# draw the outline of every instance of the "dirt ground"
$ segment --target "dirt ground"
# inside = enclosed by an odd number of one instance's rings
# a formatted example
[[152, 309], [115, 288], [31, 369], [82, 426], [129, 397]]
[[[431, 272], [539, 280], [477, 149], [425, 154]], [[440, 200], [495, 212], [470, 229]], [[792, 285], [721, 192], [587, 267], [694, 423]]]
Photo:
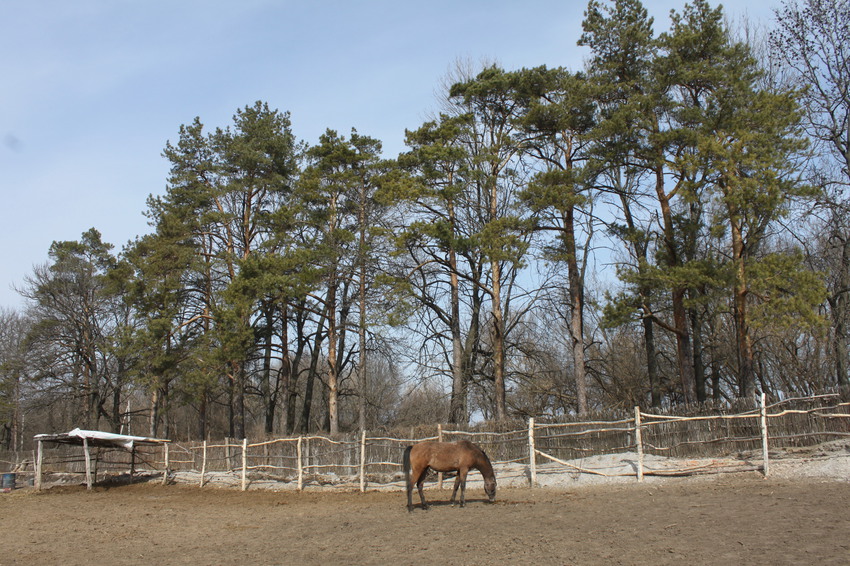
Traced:
[[468, 488], [466, 508], [448, 506], [449, 491], [430, 487], [426, 492], [433, 504], [430, 510], [407, 512], [403, 492], [246, 491], [150, 483], [105, 487], [63, 486], [37, 492], [30, 488], [0, 495], [0, 564], [306, 564], [670, 564], [847, 564], [850, 559], [850, 483], [828, 479], [766, 479], [756, 472], [638, 484], [599, 485], [570, 488], [501, 488], [495, 504], [485, 503], [482, 489]]

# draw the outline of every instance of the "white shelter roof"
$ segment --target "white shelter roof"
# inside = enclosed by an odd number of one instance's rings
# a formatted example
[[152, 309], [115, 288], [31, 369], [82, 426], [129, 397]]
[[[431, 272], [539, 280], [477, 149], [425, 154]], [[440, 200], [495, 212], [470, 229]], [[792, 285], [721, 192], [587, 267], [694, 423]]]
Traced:
[[37, 441], [43, 441], [67, 444], [83, 445], [83, 439], [90, 446], [115, 447], [123, 448], [132, 451], [135, 445], [153, 445], [167, 443], [171, 440], [118, 434], [99, 431], [85, 430], [76, 428], [68, 433], [52, 434], [43, 434], [35, 435], [34, 439]]

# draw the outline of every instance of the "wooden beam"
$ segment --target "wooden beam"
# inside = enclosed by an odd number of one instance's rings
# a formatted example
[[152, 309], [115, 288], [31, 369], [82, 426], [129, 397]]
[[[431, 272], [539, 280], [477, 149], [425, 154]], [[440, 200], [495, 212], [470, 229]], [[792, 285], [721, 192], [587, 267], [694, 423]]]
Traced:
[[40, 440], [38, 440], [38, 446], [36, 467], [36, 471], [35, 486], [36, 490], [41, 490], [42, 484], [42, 476], [43, 454], [43, 442]]
[[92, 489], [91, 458], [90, 450], [89, 446], [88, 441], [84, 436], [83, 440], [83, 444], [85, 460], [86, 478], [87, 489], [90, 490]]

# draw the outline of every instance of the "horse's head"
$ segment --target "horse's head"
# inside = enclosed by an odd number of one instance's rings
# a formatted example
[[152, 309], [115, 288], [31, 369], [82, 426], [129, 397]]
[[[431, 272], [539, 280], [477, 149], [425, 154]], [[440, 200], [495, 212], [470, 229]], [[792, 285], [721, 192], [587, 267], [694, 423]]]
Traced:
[[487, 494], [490, 503], [494, 503], [496, 492], [496, 481], [495, 476], [491, 478], [485, 478], [484, 486], [485, 492]]

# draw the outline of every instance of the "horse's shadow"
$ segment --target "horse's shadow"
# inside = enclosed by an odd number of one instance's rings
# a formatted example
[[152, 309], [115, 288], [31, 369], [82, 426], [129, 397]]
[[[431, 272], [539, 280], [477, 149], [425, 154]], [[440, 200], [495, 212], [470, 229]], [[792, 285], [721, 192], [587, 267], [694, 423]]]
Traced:
[[[456, 507], [460, 508], [460, 505], [458, 501], [452, 502], [448, 499], [444, 500], [437, 500], [429, 499], [427, 505], [426, 511], [430, 508], [438, 507], [441, 508], [447, 508]], [[485, 498], [467, 498], [465, 502], [465, 507], [467, 507], [471, 504], [490, 504], [491, 502]], [[421, 510], [423, 509], [421, 504], [414, 504], [414, 508]]]

